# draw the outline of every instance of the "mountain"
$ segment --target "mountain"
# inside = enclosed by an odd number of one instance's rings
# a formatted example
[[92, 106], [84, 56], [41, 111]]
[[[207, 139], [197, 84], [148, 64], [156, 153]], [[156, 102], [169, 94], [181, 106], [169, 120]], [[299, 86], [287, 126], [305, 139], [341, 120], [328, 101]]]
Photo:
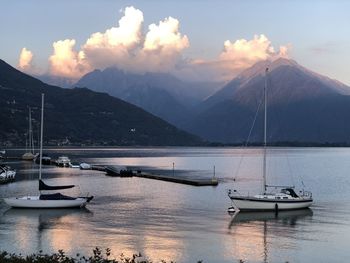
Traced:
[[170, 122], [175, 125], [180, 126], [188, 119], [192, 116], [192, 108], [200, 103], [204, 99], [216, 91], [220, 84], [215, 82], [211, 83], [186, 82], [182, 81], [170, 74], [162, 73], [152, 73], [138, 74], [127, 72], [112, 67], [101, 70], [95, 70], [82, 77], [74, 86], [88, 88], [95, 91], [101, 92], [105, 92], [112, 96], [119, 98], [136, 105], [157, 116]]
[[180, 130], [157, 117], [150, 114], [138, 107], [104, 93], [95, 92], [84, 88], [74, 89], [65, 89], [48, 85], [15, 69], [0, 59], [0, 117], [1, 121], [0, 132], [0, 143], [8, 145], [23, 145], [25, 141], [25, 134], [27, 130], [27, 121], [28, 107], [33, 108], [34, 128], [39, 127], [40, 117], [41, 93], [45, 93], [45, 138], [46, 144], [56, 145], [68, 139], [72, 143], [76, 144], [99, 145], [103, 144], [110, 145], [197, 145], [202, 142], [199, 138]]
[[203, 137], [208, 140], [229, 143], [240, 143], [246, 141], [256, 115], [256, 120], [250, 138], [250, 142], [261, 142], [263, 133], [263, 106], [262, 101], [265, 82], [265, 68], [269, 68], [268, 79], [268, 142], [296, 142], [335, 143], [350, 142], [350, 124], [348, 114], [350, 110], [350, 87], [339, 82], [313, 72], [303, 67], [293, 60], [281, 58], [274, 61], [261, 61], [243, 72], [221, 89], [207, 99], [198, 107], [196, 116], [185, 126], [187, 130]]
[[40, 75], [31, 75], [34, 77], [38, 79], [47, 84], [64, 88], [71, 88], [75, 81], [69, 78], [65, 77], [55, 76], [48, 74], [44, 74]]

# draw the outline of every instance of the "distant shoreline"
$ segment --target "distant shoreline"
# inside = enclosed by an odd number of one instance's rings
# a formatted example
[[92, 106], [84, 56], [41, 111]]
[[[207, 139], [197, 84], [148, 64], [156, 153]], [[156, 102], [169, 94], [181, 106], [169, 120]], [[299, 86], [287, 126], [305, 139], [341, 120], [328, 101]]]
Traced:
[[[210, 142], [198, 145], [86, 145], [74, 144], [62, 146], [60, 144], [59, 146], [51, 145], [44, 146], [45, 149], [70, 149], [74, 148], [89, 149], [96, 149], [123, 148], [185, 148], [218, 148], [222, 147], [249, 148], [257, 148], [263, 147], [263, 143], [250, 143], [246, 145], [242, 143], [219, 143], [215, 142], [209, 143]], [[311, 148], [345, 148], [350, 147], [350, 143], [326, 143], [304, 142], [273, 142], [275, 143], [270, 143], [266, 146], [276, 148], [280, 147]], [[8, 147], [4, 146], [0, 147], [1, 150], [25, 150], [27, 146], [19, 145], [17, 145]]]

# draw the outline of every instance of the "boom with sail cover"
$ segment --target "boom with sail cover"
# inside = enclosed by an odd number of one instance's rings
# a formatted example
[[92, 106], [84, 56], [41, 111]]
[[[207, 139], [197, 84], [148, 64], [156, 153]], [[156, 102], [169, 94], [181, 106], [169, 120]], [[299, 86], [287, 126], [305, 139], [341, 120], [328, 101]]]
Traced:
[[50, 190], [58, 190], [69, 189], [75, 187], [75, 185], [68, 185], [56, 186], [52, 186], [45, 184], [40, 178], [39, 183], [39, 191], [45, 190], [49, 191]]

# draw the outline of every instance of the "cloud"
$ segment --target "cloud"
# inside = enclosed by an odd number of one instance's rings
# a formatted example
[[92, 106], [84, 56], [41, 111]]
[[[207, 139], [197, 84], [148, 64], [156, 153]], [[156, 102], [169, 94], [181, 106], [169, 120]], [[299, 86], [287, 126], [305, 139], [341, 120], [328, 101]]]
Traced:
[[254, 35], [253, 39], [249, 40], [243, 39], [239, 39], [234, 41], [226, 40], [224, 43], [222, 52], [218, 56], [218, 58], [210, 61], [208, 60], [192, 60], [189, 65], [180, 70], [177, 74], [179, 77], [183, 76], [188, 79], [205, 80], [229, 81], [245, 69], [250, 67], [259, 61], [270, 59], [270, 60], [274, 60], [280, 57], [289, 57], [290, 45], [281, 46], [276, 52], [270, 41], [264, 34], [259, 35]]
[[20, 70], [28, 72], [31, 71], [32, 67], [33, 67], [32, 64], [33, 54], [31, 51], [24, 47], [25, 48], [22, 48], [19, 59], [18, 67]]
[[131, 6], [124, 9], [124, 16], [120, 19], [117, 27], [113, 27], [103, 32], [97, 32], [92, 34], [81, 47], [79, 51], [75, 50], [75, 39], [60, 40], [52, 44], [54, 49], [53, 55], [49, 58], [50, 66], [50, 72], [52, 75], [61, 76], [72, 78], [78, 78], [92, 69], [99, 68], [105, 68], [111, 66], [116, 66], [122, 69], [127, 70], [140, 72], [153, 71], [168, 71], [174, 69], [178, 61], [181, 61], [182, 56], [181, 51], [189, 46], [189, 40], [179, 32], [179, 21], [171, 17], [166, 18], [157, 25], [152, 23], [145, 34], [142, 30], [144, 18], [141, 11]]
[[220, 76], [224, 79], [230, 79], [234, 75], [243, 70], [253, 65], [259, 61], [270, 59], [273, 60], [279, 57], [288, 57], [289, 46], [281, 46], [278, 52], [276, 52], [269, 39], [263, 34], [259, 35], [254, 35], [253, 39], [249, 40], [244, 39], [240, 39], [233, 42], [228, 40], [224, 42], [224, 48], [222, 52], [219, 57], [219, 62], [221, 62], [222, 76]]
[[[187, 58], [183, 57], [183, 51], [191, 46], [188, 37], [180, 32], [180, 21], [170, 16], [165, 18], [157, 23], [153, 23], [144, 28], [144, 16], [141, 10], [129, 5], [122, 11], [123, 15], [119, 20], [117, 25], [101, 32], [92, 33], [86, 41], [77, 47], [75, 39], [60, 40], [53, 43], [53, 53], [49, 58], [49, 74], [58, 77], [63, 77], [75, 80], [94, 69], [102, 69], [112, 66], [128, 71], [140, 73], [147, 72], [170, 72], [181, 78], [192, 80], [213, 80], [226, 81], [231, 79], [245, 69], [261, 60], [272, 59], [279, 57], [287, 57], [291, 46], [289, 45], [280, 46], [278, 50], [274, 48], [271, 42], [264, 34], [254, 35], [252, 39], [224, 40], [222, 51], [212, 60], [206, 60], [195, 58]], [[19, 67], [30, 67], [32, 53], [24, 48], [21, 53], [21, 57]]]
[[227, 39], [224, 43], [224, 49], [220, 55], [220, 61], [231, 61], [234, 67], [246, 67], [255, 63], [260, 60], [265, 60], [275, 53], [274, 49], [271, 45], [271, 43], [266, 36], [262, 34], [261, 36], [255, 35], [252, 40], [240, 39], [233, 42]]
[[149, 30], [146, 36], [143, 49], [146, 51], [164, 51], [177, 52], [181, 51], [185, 48], [189, 47], [189, 41], [186, 35], [183, 37], [179, 31], [179, 22], [176, 18], [168, 17], [164, 21], [160, 21], [159, 24], [160, 25], [152, 24], [149, 26]]
[[144, 19], [141, 11], [131, 6], [126, 8], [125, 7], [124, 15], [119, 21], [119, 26], [108, 29], [103, 33], [99, 32], [93, 33], [83, 46], [81, 50], [90, 66], [94, 68], [104, 68], [110, 66], [125, 66], [130, 65], [130, 59], [132, 60], [134, 54], [142, 43], [142, 26]]
[[174, 70], [177, 64], [181, 62], [183, 58], [181, 54], [183, 50], [189, 47], [189, 41], [186, 35], [182, 36], [179, 30], [179, 22], [177, 19], [170, 17], [164, 19], [164, 21], [160, 21], [158, 25], [152, 23], [149, 27], [149, 30], [146, 35], [142, 50], [140, 51], [139, 64], [144, 68], [146, 68], [151, 71], [167, 71]]
[[61, 40], [53, 43], [53, 47], [54, 53], [49, 57], [50, 67], [50, 73], [55, 76], [70, 78], [76, 78], [87, 72], [90, 68], [85, 61], [85, 55], [81, 52], [77, 52], [73, 49], [76, 43], [74, 39], [68, 39], [64, 40]]
[[288, 45], [280, 46], [279, 51], [278, 57], [289, 58], [289, 54], [291, 49], [291, 45], [290, 44]]

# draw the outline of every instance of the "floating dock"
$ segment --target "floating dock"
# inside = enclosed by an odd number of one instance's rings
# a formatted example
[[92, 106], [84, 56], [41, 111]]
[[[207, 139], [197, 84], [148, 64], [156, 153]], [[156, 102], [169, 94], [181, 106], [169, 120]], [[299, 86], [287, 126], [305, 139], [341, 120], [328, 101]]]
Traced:
[[159, 180], [177, 183], [190, 185], [195, 186], [217, 186], [218, 182], [217, 178], [191, 178], [179, 176], [159, 175], [148, 173], [142, 172], [134, 175], [134, 176], [143, 178]]
[[91, 165], [91, 170], [101, 171], [106, 172], [107, 167], [98, 165]]
[[195, 186], [216, 186], [218, 185], [218, 181], [216, 177], [210, 178], [204, 178], [192, 177], [192, 178], [185, 176], [162, 175], [144, 172], [139, 171], [135, 172], [131, 170], [120, 170], [117, 168], [112, 166], [108, 166], [107, 168], [106, 166], [106, 174], [107, 176], [118, 177], [135, 177], [151, 179], [164, 181], [183, 184]]

